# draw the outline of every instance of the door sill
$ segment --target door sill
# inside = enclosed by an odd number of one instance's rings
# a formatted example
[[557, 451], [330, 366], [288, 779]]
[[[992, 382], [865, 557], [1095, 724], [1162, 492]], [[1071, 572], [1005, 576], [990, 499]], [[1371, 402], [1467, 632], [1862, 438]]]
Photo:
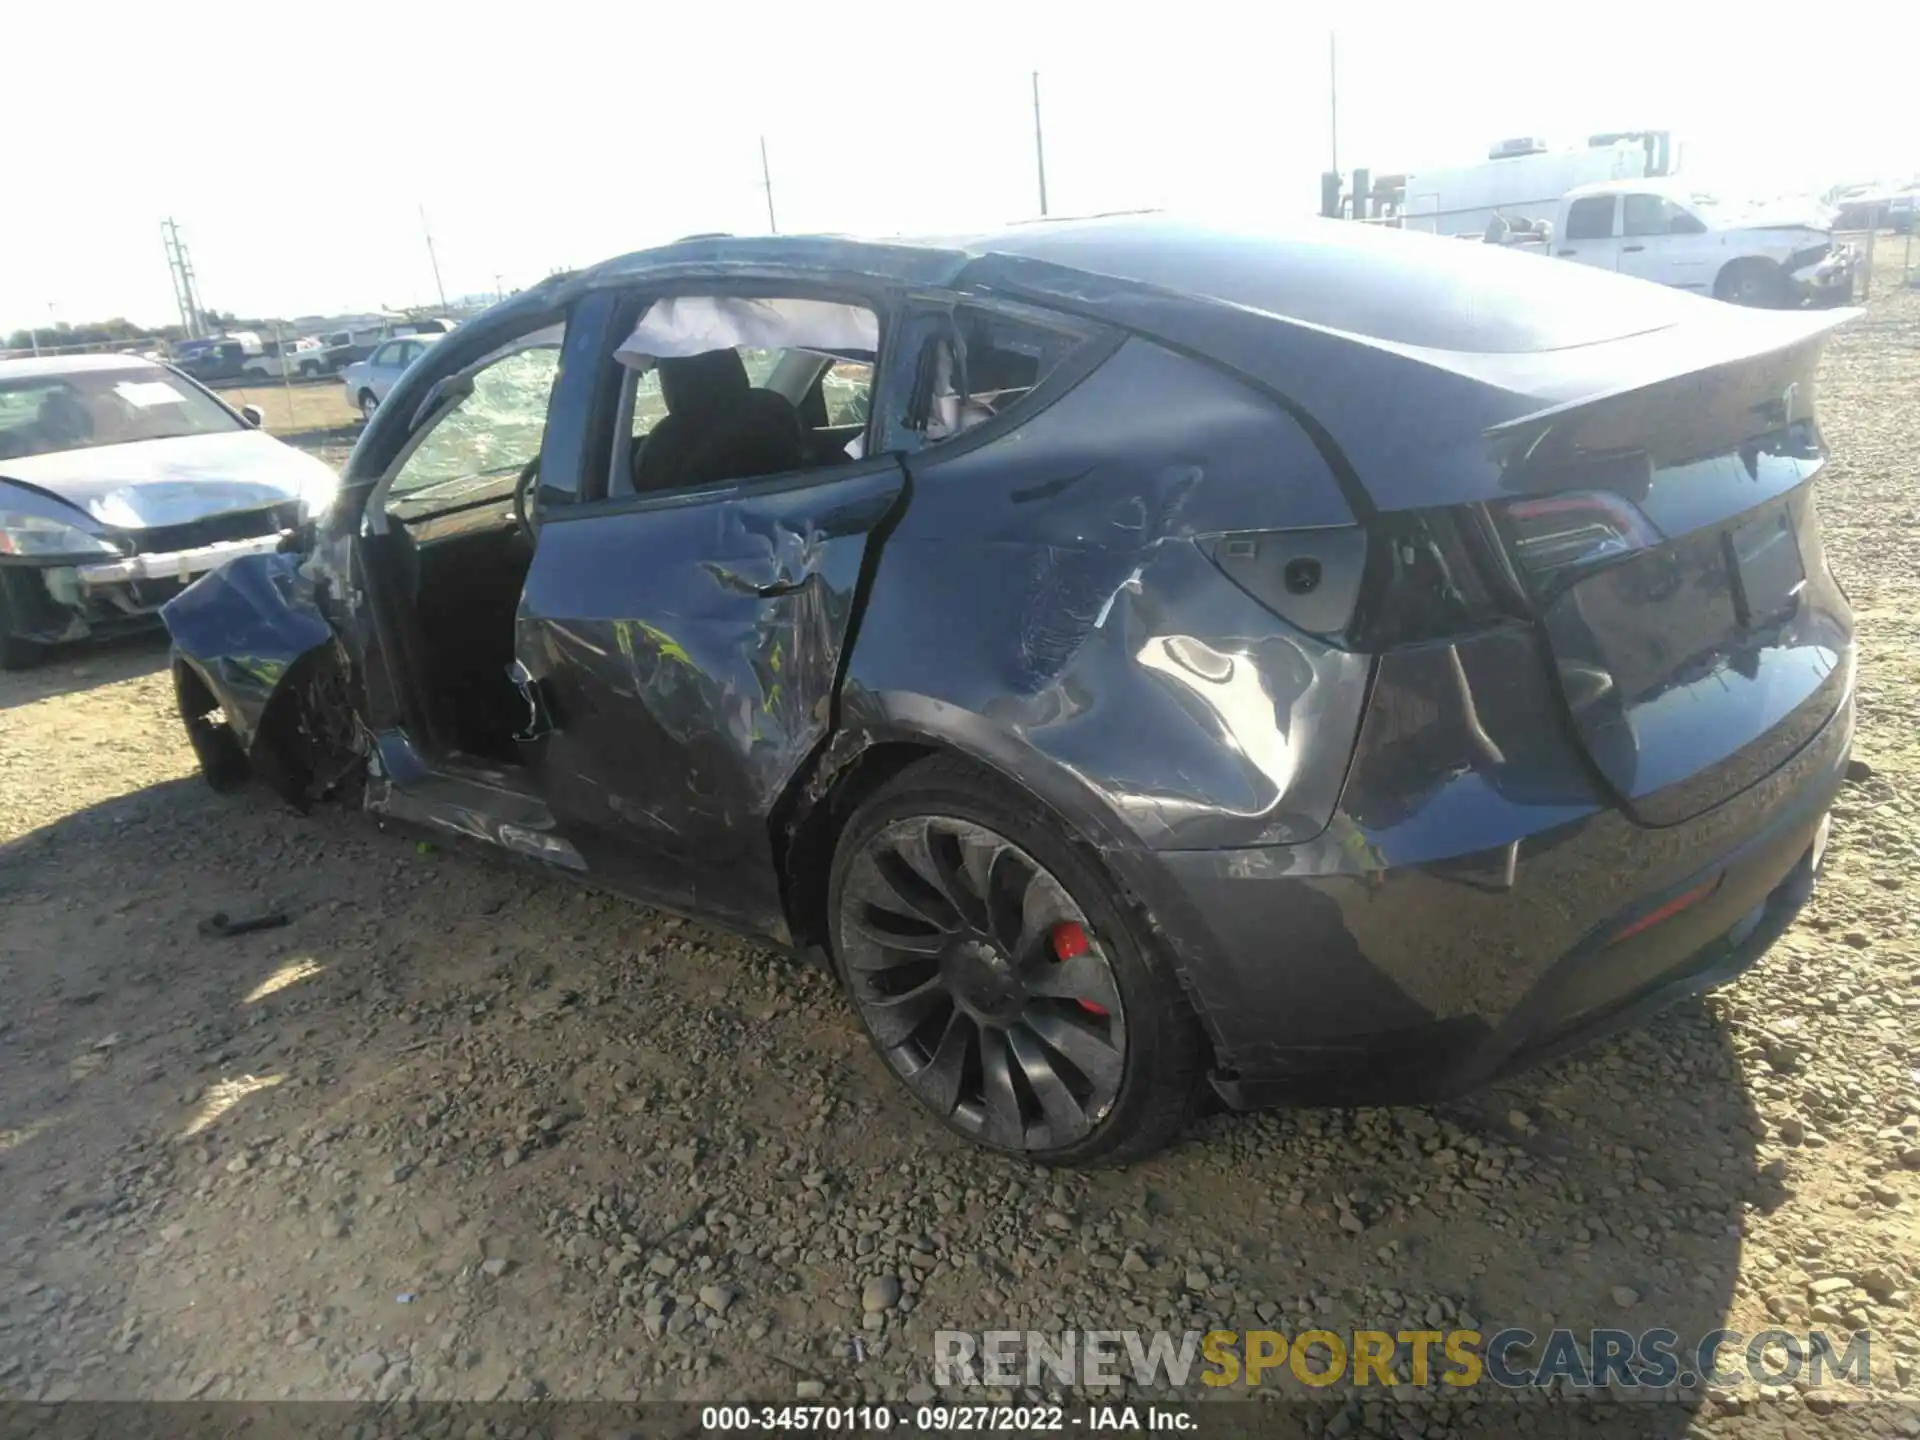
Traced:
[[584, 873], [588, 868], [578, 849], [559, 835], [557, 823], [545, 801], [530, 788], [524, 770], [460, 754], [428, 759], [403, 731], [393, 730], [377, 735], [369, 769], [365, 808], [371, 813], [480, 841], [575, 872]]

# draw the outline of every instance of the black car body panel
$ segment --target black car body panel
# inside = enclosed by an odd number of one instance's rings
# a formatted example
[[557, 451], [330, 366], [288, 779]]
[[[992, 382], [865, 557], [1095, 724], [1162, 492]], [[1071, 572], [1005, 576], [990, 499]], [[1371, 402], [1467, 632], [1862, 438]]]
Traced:
[[[1498, 631], [1467, 645], [1419, 647], [1384, 660], [1337, 819], [1309, 846], [1182, 852], [1134, 875], [1175, 947], [1204, 958], [1190, 969], [1209, 989], [1219, 1048], [1246, 1085], [1245, 1096], [1402, 1101], [1467, 1090], [1655, 992], [1682, 990], [1725, 958], [1716, 945], [1795, 878], [1842, 776], [1853, 729], [1850, 699], [1764, 782], [1682, 824], [1648, 829], [1609, 805], [1572, 750], [1540, 720], [1550, 706], [1534, 641], [1520, 631]], [[1713, 889], [1671, 919], [1611, 944], [1622, 931], [1706, 885]], [[1289, 976], [1284, 1006], [1267, 997], [1275, 965]]]
[[[864, 629], [848, 673], [848, 722], [962, 748], [1081, 815], [1097, 807], [1116, 834], [1156, 849], [1306, 840], [1326, 825], [1342, 772], [1300, 763], [1314, 753], [1349, 753], [1367, 687], [1369, 662], [1313, 635], [1290, 634], [1208, 560], [1198, 541], [1228, 530], [1332, 529], [1353, 519], [1325, 460], [1298, 424], [1232, 378], [1136, 338], [1033, 419], [975, 443], [908, 457], [915, 498], [883, 549], [869, 611], [887, 621]], [[954, 597], [967, 595], [969, 624], [953, 624]]]
[[642, 500], [620, 513], [548, 520], [520, 604], [518, 653], [541, 694], [550, 726], [528, 749], [528, 765], [590, 866], [606, 883], [764, 933], [783, 934], [784, 920], [767, 819], [826, 736], [870, 536], [896, 506], [906, 478], [891, 456], [830, 480], [734, 494]]
[[[555, 278], [464, 325], [398, 382], [348, 462], [342, 498], [303, 571], [292, 556], [195, 586], [166, 612], [180, 654], [245, 727], [261, 714], [273, 672], [335, 636], [355, 670], [373, 810], [477, 838], [605, 885], [800, 948], [821, 940], [811, 885], [840, 795], [875, 756], [959, 752], [1023, 790], [1096, 853], [1176, 965], [1214, 1044], [1217, 1088], [1232, 1101], [1444, 1094], [1479, 1082], [1749, 963], [1805, 900], [1852, 734], [1852, 617], [1820, 549], [1812, 495], [1824, 450], [1812, 412], [1814, 362], [1836, 315], [1768, 315], [1487, 248], [1332, 224], [1253, 242], [1143, 219], [1028, 228], [1000, 236], [919, 243], [781, 237], [696, 239]], [[651, 297], [683, 293], [816, 294], [853, 295], [882, 318], [868, 459], [677, 494], [607, 497], [605, 355]], [[510, 627], [521, 703], [510, 763], [461, 754], [459, 716], [423, 694], [437, 663], [397, 572], [415, 541], [364, 525], [359, 508], [463, 372], [516, 335], [564, 316], [568, 329], [537, 467], [538, 526]], [[968, 305], [1056, 317], [1085, 343], [1004, 415], [936, 444], [909, 423], [927, 378], [923, 344]], [[417, 527], [429, 550], [499, 524], [507, 496], [489, 492], [460, 514]]]
[[245, 748], [251, 749], [259, 737], [263, 717], [276, 692], [302, 658], [333, 643], [335, 635], [315, 603], [311, 582], [302, 575], [302, 555], [284, 552], [237, 558], [202, 578], [168, 603], [163, 612], [178, 661], [193, 670], [226, 714], [226, 722]]

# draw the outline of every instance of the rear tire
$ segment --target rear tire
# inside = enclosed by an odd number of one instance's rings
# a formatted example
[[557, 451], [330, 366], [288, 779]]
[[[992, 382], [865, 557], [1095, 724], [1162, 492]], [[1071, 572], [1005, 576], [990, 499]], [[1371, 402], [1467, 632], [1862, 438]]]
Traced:
[[1787, 280], [1779, 266], [1765, 259], [1746, 258], [1733, 261], [1723, 268], [1716, 280], [1714, 293], [1717, 298], [1731, 303], [1760, 308], [1782, 308], [1787, 300]]
[[[870, 1039], [907, 1090], [947, 1127], [983, 1146], [1045, 1165], [1117, 1164], [1143, 1157], [1167, 1145], [1191, 1119], [1203, 1088], [1208, 1045], [1187, 997], [1147, 926], [1087, 848], [1028, 797], [958, 757], [939, 756], [914, 764], [885, 784], [853, 813], [836, 844], [828, 891], [828, 919], [834, 967]], [[1066, 960], [1056, 958], [1080, 942], [1088, 948]]]

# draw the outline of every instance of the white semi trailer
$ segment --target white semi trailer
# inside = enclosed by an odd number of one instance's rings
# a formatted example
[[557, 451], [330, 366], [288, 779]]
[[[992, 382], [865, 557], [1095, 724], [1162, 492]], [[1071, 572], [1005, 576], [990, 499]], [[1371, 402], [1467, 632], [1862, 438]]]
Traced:
[[1666, 177], [1679, 168], [1668, 131], [1634, 131], [1594, 135], [1584, 147], [1557, 150], [1536, 139], [1507, 140], [1492, 147], [1487, 161], [1473, 165], [1408, 173], [1397, 210], [1403, 227], [1448, 235], [1481, 235], [1497, 212], [1511, 221], [1552, 220], [1563, 196], [1579, 187], [1600, 182]]

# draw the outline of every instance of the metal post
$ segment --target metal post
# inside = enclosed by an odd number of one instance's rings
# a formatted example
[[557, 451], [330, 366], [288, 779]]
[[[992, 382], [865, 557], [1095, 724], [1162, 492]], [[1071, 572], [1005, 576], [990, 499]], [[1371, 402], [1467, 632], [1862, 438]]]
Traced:
[[190, 318], [190, 334], [197, 337], [206, 329], [197, 284], [197, 276], [192, 263], [190, 253], [184, 242], [179, 240], [176, 225], [175, 232], [176, 243], [181, 269], [181, 282]]
[[424, 208], [423, 202], [418, 207], [427, 249], [436, 285], [440, 306], [443, 312], [448, 308], [436, 252]]
[[291, 378], [285, 346], [284, 334], [280, 322], [276, 320], [274, 324], [274, 333], [283, 382], [283, 393], [287, 407], [286, 428], [290, 434], [294, 429], [294, 405]]
[[185, 338], [198, 338], [201, 331], [198, 305], [190, 259], [178, 231], [177, 223], [170, 217], [161, 222], [164, 249]]
[[778, 233], [773, 200], [767, 149], [764, 135], [759, 137], [760, 155], [762, 163], [763, 181], [770, 233], [774, 234]]
[[1032, 89], [1039, 204], [1039, 211], [1043, 217], [1049, 215], [1039, 81], [1038, 71], [1033, 71], [1032, 76]]
[[1338, 127], [1336, 34], [1329, 31], [1330, 122], [1330, 136], [1331, 170], [1338, 174]]

